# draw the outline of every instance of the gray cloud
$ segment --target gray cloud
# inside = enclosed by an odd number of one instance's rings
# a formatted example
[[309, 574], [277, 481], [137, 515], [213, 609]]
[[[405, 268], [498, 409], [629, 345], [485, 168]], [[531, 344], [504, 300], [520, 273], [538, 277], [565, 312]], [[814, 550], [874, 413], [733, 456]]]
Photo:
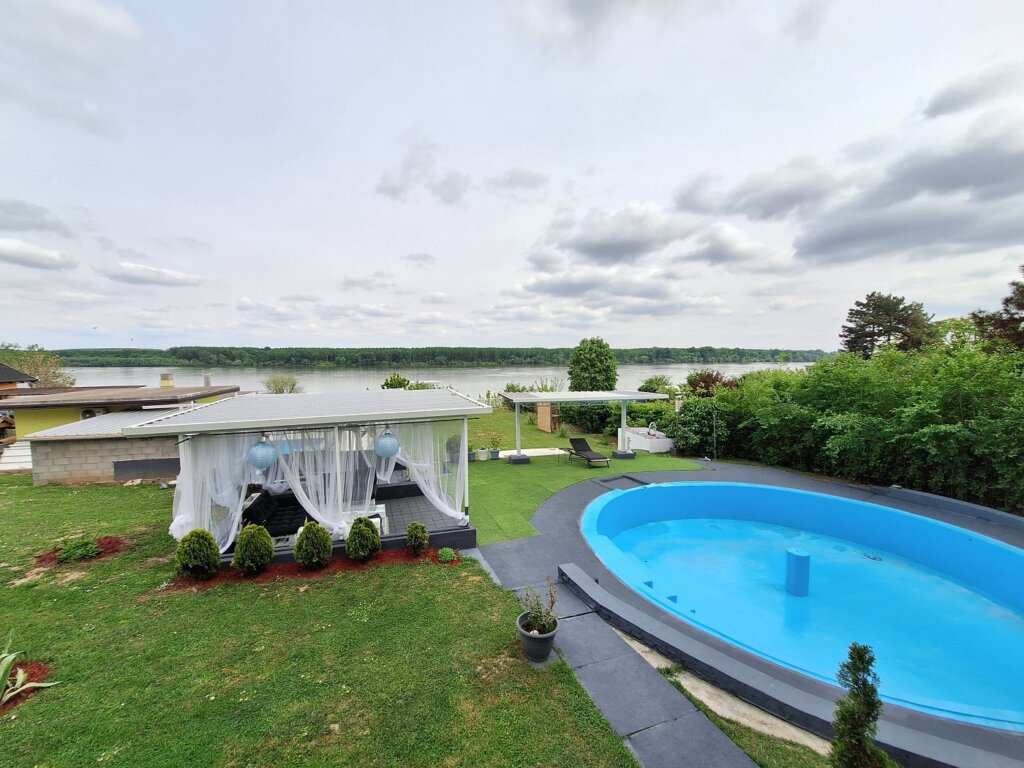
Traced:
[[994, 68], [974, 76], [957, 80], [942, 88], [931, 97], [924, 109], [925, 117], [936, 118], [965, 111], [995, 100], [1021, 89], [1022, 68], [1018, 66]]
[[780, 260], [766, 245], [750, 237], [736, 227], [724, 222], [716, 222], [697, 236], [695, 248], [681, 255], [685, 260], [704, 261], [712, 265], [720, 265], [746, 263], [768, 267], [774, 260], [777, 264]]
[[99, 106], [92, 101], [55, 92], [24, 88], [15, 83], [0, 79], [0, 102], [9, 102], [45, 119], [69, 122], [98, 135], [113, 135], [116, 131], [114, 122]]
[[78, 263], [77, 259], [63, 253], [45, 248], [13, 238], [0, 238], [0, 262], [22, 266], [35, 269], [54, 270], [64, 270], [74, 268]]
[[485, 190], [518, 198], [530, 193], [542, 191], [548, 186], [550, 180], [545, 174], [524, 168], [512, 168], [502, 173], [482, 179], [481, 185]]
[[655, 205], [634, 203], [615, 210], [593, 208], [577, 223], [571, 225], [567, 219], [559, 219], [549, 231], [555, 245], [574, 252], [595, 263], [610, 264], [635, 261], [689, 235], [692, 229], [672, 213]]
[[880, 208], [846, 205], [814, 218], [794, 241], [797, 256], [805, 261], [824, 262], [848, 262], [902, 253], [917, 256], [983, 251], [1021, 243], [1024, 239], [1024, 221], [1019, 206], [1006, 204], [982, 206], [965, 205], [955, 200], [924, 199]]
[[784, 32], [803, 42], [809, 42], [815, 39], [820, 33], [834, 0], [803, 0], [784, 25]]
[[451, 302], [450, 296], [444, 292], [431, 292], [421, 297], [421, 303], [428, 304], [443, 305]]
[[399, 257], [404, 261], [406, 261], [416, 266], [425, 267], [434, 265], [437, 261], [436, 257], [428, 253], [420, 252], [415, 253], [410, 253]]
[[438, 148], [432, 143], [422, 142], [413, 146], [408, 150], [397, 171], [384, 173], [375, 188], [377, 193], [398, 201], [406, 201], [417, 189], [423, 189], [440, 202], [451, 205], [460, 203], [471, 186], [471, 178], [460, 171], [452, 170], [443, 173], [438, 170]]
[[153, 267], [127, 261], [120, 261], [115, 266], [97, 267], [96, 271], [115, 281], [138, 285], [149, 285], [171, 287], [197, 286], [205, 282], [201, 276], [168, 269]]
[[539, 272], [553, 272], [563, 268], [565, 266], [566, 260], [564, 256], [558, 252], [546, 249], [542, 249], [534, 251], [527, 255], [526, 259], [531, 268]]
[[722, 4], [704, 0], [608, 0], [532, 0], [520, 4], [518, 11], [527, 28], [545, 40], [556, 45], [568, 43], [585, 46], [591, 45], [617, 26], [635, 16], [646, 16], [664, 20], [669, 18], [681, 9], [710, 9]]
[[280, 320], [287, 320], [293, 318], [295, 314], [292, 310], [282, 306], [269, 304], [256, 301], [247, 296], [242, 296], [236, 305], [236, 310], [267, 319]]
[[17, 199], [5, 199], [0, 201], [0, 230], [49, 232], [67, 237], [71, 236], [71, 231], [64, 223], [59, 220], [45, 207]]
[[377, 270], [370, 274], [361, 276], [351, 275], [343, 277], [339, 282], [340, 286], [344, 288], [373, 289], [380, 289], [392, 287], [394, 284], [394, 279], [395, 275], [391, 272], [384, 270]]
[[460, 203], [470, 188], [471, 182], [469, 176], [459, 171], [450, 171], [440, 178], [427, 183], [426, 187], [439, 201], [449, 205], [454, 205]]
[[779, 219], [808, 208], [820, 206], [837, 190], [838, 182], [834, 175], [808, 159], [796, 159], [769, 173], [751, 175], [728, 192], [718, 193], [713, 189], [714, 179], [708, 174], [700, 175], [678, 190], [674, 198], [676, 208], [681, 211], [724, 214], [741, 214], [753, 219]]
[[281, 301], [285, 301], [301, 303], [316, 303], [324, 301], [322, 297], [314, 294], [309, 294], [297, 293], [295, 294], [289, 294], [281, 297]]
[[370, 318], [394, 318], [396, 313], [394, 307], [379, 305], [368, 304], [348, 305], [326, 304], [317, 308], [317, 312], [323, 319], [332, 320], [358, 321]]

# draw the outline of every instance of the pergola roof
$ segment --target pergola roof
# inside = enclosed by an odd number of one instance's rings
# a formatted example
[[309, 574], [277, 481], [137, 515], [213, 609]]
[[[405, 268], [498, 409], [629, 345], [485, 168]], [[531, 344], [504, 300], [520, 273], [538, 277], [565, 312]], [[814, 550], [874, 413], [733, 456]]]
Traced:
[[527, 404], [569, 402], [645, 401], [669, 399], [667, 394], [622, 390], [611, 391], [580, 391], [558, 392], [501, 392], [501, 396], [516, 404]]
[[116, 439], [122, 437], [122, 429], [127, 426], [133, 426], [151, 421], [155, 418], [181, 412], [178, 407], [168, 409], [136, 410], [118, 411], [64, 424], [29, 434], [24, 438], [30, 441], [48, 441], [102, 439]]
[[376, 390], [315, 394], [257, 394], [235, 397], [157, 418], [142, 424], [125, 427], [122, 433], [126, 436], [176, 435], [206, 433], [251, 432], [366, 424], [393, 423], [484, 415], [492, 412], [491, 408], [453, 390]]

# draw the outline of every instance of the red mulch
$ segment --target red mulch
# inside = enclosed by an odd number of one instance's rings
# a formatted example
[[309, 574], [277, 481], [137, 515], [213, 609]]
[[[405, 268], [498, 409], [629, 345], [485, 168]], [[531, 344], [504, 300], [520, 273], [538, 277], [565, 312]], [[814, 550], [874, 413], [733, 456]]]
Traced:
[[[95, 557], [77, 561], [74, 565], [90, 562], [120, 553], [128, 549], [130, 542], [126, 537], [114, 536], [104, 536], [96, 539], [96, 544], [101, 548], [101, 553]], [[62, 564], [56, 559], [61, 548], [56, 548], [36, 557], [35, 567], [51, 567]]]
[[[28, 673], [28, 682], [44, 682], [50, 674], [50, 667], [46, 664], [42, 662], [15, 663], [14, 670], [23, 669]], [[42, 689], [33, 688], [16, 696], [1, 706], [0, 707], [0, 715], [16, 706], [37, 692]]]
[[436, 549], [428, 549], [419, 557], [414, 557], [407, 548], [382, 552], [366, 563], [360, 563], [345, 557], [333, 557], [324, 568], [312, 570], [298, 563], [273, 563], [263, 572], [254, 576], [247, 575], [237, 569], [229, 568], [221, 569], [213, 578], [206, 580], [198, 580], [185, 576], [178, 576], [167, 591], [191, 590], [195, 591], [208, 589], [226, 583], [260, 583], [282, 579], [319, 579], [341, 572], [359, 572], [382, 566], [430, 562], [436, 565], [448, 566], [461, 564], [461, 559], [448, 563], [438, 563]]

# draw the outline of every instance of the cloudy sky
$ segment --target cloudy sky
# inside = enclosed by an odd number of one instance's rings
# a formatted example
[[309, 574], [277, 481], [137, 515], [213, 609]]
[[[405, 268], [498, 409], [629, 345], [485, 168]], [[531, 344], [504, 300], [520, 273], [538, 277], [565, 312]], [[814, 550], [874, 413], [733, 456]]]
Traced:
[[108, 2], [104, 0], [0, 0], [0, 340], [51, 346], [290, 345], [568, 345], [595, 333], [616, 346], [718, 345], [833, 349], [848, 306], [871, 290], [904, 294], [941, 318], [997, 304], [1024, 259], [1024, 7], [1020, 0], [793, 0], [528, 0], [524, 2]]

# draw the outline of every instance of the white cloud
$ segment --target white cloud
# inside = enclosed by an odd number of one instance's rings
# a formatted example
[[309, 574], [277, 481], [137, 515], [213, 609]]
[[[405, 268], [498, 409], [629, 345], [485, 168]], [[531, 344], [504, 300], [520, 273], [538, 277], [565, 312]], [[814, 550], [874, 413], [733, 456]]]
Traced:
[[114, 266], [98, 267], [97, 271], [111, 279], [120, 282], [139, 285], [148, 285], [176, 287], [198, 286], [205, 281], [201, 276], [169, 269], [153, 267], [128, 261], [121, 261]]
[[425, 304], [448, 304], [451, 300], [450, 296], [444, 292], [433, 291], [425, 295], [421, 298], [421, 302]]
[[966, 111], [1022, 91], [1022, 77], [1024, 77], [1024, 68], [1018, 65], [993, 68], [972, 76], [958, 79], [943, 87], [930, 98], [924, 109], [925, 117], [936, 118]]
[[400, 257], [402, 260], [419, 267], [425, 267], [434, 265], [437, 261], [436, 257], [428, 253], [419, 252], [415, 253], [410, 253]]
[[71, 232], [67, 225], [58, 219], [45, 207], [17, 199], [5, 199], [0, 201], [0, 230], [48, 232], [70, 237]]
[[37, 269], [54, 270], [64, 270], [73, 268], [78, 265], [78, 260], [61, 252], [44, 248], [21, 240], [10, 238], [0, 238], [0, 262]]

